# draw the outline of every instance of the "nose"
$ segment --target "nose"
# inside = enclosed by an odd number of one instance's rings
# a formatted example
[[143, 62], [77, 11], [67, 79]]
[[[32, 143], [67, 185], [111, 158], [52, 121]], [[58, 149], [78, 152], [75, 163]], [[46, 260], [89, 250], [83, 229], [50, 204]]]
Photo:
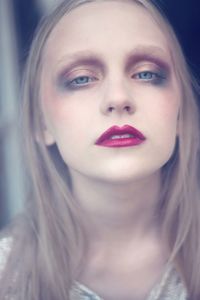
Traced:
[[135, 106], [132, 93], [130, 87], [129, 87], [127, 82], [116, 80], [114, 81], [109, 81], [106, 85], [104, 90], [103, 99], [101, 99], [100, 109], [102, 113], [106, 115], [115, 114], [120, 114], [118, 115], [127, 114], [133, 114], [135, 110]]

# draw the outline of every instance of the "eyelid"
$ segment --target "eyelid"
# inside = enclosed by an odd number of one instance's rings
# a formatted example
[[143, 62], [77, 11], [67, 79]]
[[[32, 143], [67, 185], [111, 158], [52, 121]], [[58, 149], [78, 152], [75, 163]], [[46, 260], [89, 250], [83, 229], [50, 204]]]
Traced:
[[161, 58], [158, 56], [154, 54], [148, 53], [140, 53], [137, 55], [135, 55], [131, 57], [127, 64], [126, 69], [128, 72], [133, 69], [132, 68], [133, 66], [136, 67], [147, 65], [153, 66], [157, 66], [157, 67], [166, 71], [166, 73], [171, 73], [171, 66], [167, 59], [163, 58]]
[[140, 63], [134, 67], [131, 71], [132, 77], [133, 77], [140, 73], [145, 72], [149, 72], [153, 74], [158, 74], [161, 78], [165, 79], [169, 77], [169, 71], [164, 68], [153, 63]]
[[168, 69], [164, 68], [164, 67], [159, 65], [155, 63], [149, 62], [141, 62], [139, 63], [134, 65], [131, 69], [132, 73], [134, 71], [138, 72], [139, 71], [147, 70], [152, 71], [162, 71], [166, 73], [168, 73]]
[[60, 72], [61, 73], [57, 76], [57, 80], [58, 85], [62, 87], [67, 85], [74, 80], [80, 77], [83, 77], [96, 78], [100, 75], [96, 73], [98, 72], [93, 72], [95, 71], [88, 68], [78, 67], [76, 68], [71, 70], [67, 72], [65, 70]]
[[[91, 65], [85, 64], [87, 65], [82, 64], [68, 67], [70, 66], [62, 66], [64, 67], [56, 72], [57, 74], [55, 77], [57, 81], [61, 81], [63, 78], [67, 78], [69, 76], [74, 76], [72, 77], [79, 76], [88, 75], [89, 73], [89, 76], [97, 76], [97, 74], [99, 75], [101, 70], [97, 66], [93, 65], [89, 66]], [[77, 75], [78, 72], [80, 72], [81, 73]]]
[[[72, 70], [71, 70], [68, 72], [62, 72], [59, 77], [71, 77], [84, 76], [89, 75], [94, 76], [94, 72], [95, 73], [93, 70], [86, 68], [77, 68]], [[79, 71], [80, 73], [80, 74], [78, 73]]]
[[[72, 91], [84, 89], [84, 88], [93, 86], [96, 81], [98, 81], [98, 80], [97, 76], [90, 74], [90, 75], [85, 72], [84, 73], [78, 74], [74, 74], [69, 77], [65, 77], [65, 76], [60, 79], [59, 84], [60, 88], [66, 90]], [[80, 77], [87, 78], [88, 78], [88, 81], [84, 83], [78, 83], [76, 82]]]

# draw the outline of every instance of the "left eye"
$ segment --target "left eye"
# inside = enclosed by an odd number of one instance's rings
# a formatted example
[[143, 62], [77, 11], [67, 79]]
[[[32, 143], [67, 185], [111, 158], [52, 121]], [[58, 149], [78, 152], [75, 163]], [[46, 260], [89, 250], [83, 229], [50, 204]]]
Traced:
[[133, 75], [132, 78], [133, 78], [144, 83], [156, 85], [162, 85], [166, 83], [167, 81], [167, 77], [164, 71], [141, 71], [143, 72], [139, 72]]
[[155, 79], [159, 77], [159, 74], [149, 71], [144, 71], [142, 72], [141, 72], [135, 75], [135, 78], [138, 79], [149, 81], [150, 80]]

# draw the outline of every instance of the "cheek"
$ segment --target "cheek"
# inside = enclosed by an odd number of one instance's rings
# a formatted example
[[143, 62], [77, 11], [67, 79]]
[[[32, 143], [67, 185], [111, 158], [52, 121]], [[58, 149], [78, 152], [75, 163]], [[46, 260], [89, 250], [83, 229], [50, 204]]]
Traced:
[[180, 106], [180, 98], [181, 98], [179, 93], [178, 90], [173, 90], [172, 88], [169, 90], [161, 91], [154, 94], [149, 95], [149, 98], [147, 102], [146, 100], [146, 105], [145, 114], [150, 118], [154, 118], [156, 123], [157, 122], [170, 125], [176, 124], [178, 117], [179, 110]]
[[[45, 124], [48, 130], [54, 135], [56, 134], [57, 128], [62, 127], [62, 123], [70, 122], [70, 118], [74, 115], [73, 111], [70, 108], [68, 104], [67, 97], [61, 96], [61, 92], [58, 91], [59, 87], [53, 86], [56, 85], [52, 82], [53, 80], [45, 74], [47, 74], [51, 73], [51, 70], [47, 70], [50, 72], [46, 72], [42, 73], [41, 98], [42, 112], [43, 112]], [[44, 76], [46, 75], [47, 77]]]
[[175, 92], [172, 90], [167, 91], [154, 94], [152, 98], [150, 103], [145, 107], [145, 120], [147, 127], [147, 131], [153, 144], [156, 148], [158, 152], [156, 156], [164, 157], [167, 162], [173, 152], [176, 140], [178, 133], [178, 116], [180, 105], [180, 100], [181, 98], [179, 92]]
[[66, 144], [66, 139], [72, 145], [77, 144], [79, 140], [84, 138], [84, 136], [88, 131], [88, 127], [91, 123], [91, 119], [90, 110], [88, 111], [86, 105], [80, 105], [79, 99], [72, 99], [66, 95], [61, 95], [56, 91], [52, 89], [48, 88], [43, 95], [43, 99], [42, 104], [45, 120], [46, 125], [48, 130], [53, 136], [57, 144], [61, 145]]
[[68, 99], [59, 96], [57, 91], [48, 85], [49, 86], [45, 85], [43, 86], [42, 101], [42, 109], [47, 127], [49, 129], [53, 132], [54, 132], [58, 129], [56, 128], [61, 128], [65, 123], [65, 126], [73, 120], [75, 113], [75, 112], [72, 106], [70, 108], [70, 105]]

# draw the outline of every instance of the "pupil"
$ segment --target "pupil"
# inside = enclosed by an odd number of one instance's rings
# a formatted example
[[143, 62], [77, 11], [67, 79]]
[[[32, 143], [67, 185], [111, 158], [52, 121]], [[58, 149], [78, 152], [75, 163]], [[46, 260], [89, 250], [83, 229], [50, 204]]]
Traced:
[[87, 78], [85, 77], [79, 77], [78, 80], [78, 82], [83, 83], [87, 82]]
[[145, 73], [141, 73], [141, 78], [144, 79], [151, 79], [151, 73], [149, 72], [143, 72]]

